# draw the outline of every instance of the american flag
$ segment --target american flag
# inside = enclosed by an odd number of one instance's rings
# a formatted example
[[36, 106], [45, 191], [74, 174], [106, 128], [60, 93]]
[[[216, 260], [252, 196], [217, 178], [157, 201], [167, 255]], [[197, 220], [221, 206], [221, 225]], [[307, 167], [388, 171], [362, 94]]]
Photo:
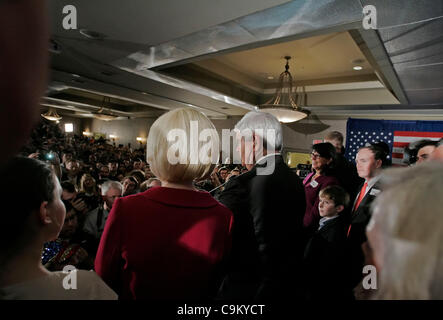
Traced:
[[443, 137], [443, 121], [404, 121], [382, 120], [356, 119], [349, 118], [347, 124], [346, 147], [346, 151], [345, 155], [347, 159], [354, 162], [358, 150], [366, 144], [380, 141], [384, 142], [389, 146], [390, 152], [389, 158], [394, 165], [406, 165], [403, 161], [404, 149], [412, 142], [424, 139], [437, 140]]
[[[369, 143], [382, 141], [386, 143], [389, 147], [392, 153], [394, 138], [394, 132], [386, 131], [364, 130], [360, 131], [354, 130], [349, 132], [347, 136], [346, 153], [346, 157], [350, 160], [355, 161], [356, 154], [361, 147], [365, 146], [366, 143]], [[388, 156], [390, 159], [391, 155]]]

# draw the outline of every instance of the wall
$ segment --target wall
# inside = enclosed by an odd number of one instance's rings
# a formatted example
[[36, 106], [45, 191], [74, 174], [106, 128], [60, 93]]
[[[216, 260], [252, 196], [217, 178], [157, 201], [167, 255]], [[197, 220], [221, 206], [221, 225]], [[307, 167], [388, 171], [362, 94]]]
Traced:
[[131, 142], [131, 146], [136, 147], [140, 146], [140, 143], [135, 139], [138, 137], [142, 137], [146, 138], [148, 134], [150, 127], [155, 120], [151, 118], [137, 118], [139, 119], [123, 120], [116, 120], [107, 122], [102, 120], [94, 119], [88, 124], [89, 126], [90, 132], [101, 133], [105, 133], [108, 139], [110, 135], [115, 135], [118, 137], [115, 141], [117, 145], [122, 144], [126, 145]]
[[305, 153], [310, 153], [313, 141], [314, 140], [319, 140], [323, 139], [326, 134], [330, 131], [337, 131], [341, 132], [346, 137], [346, 119], [340, 120], [329, 120], [320, 118], [321, 122], [326, 125], [324, 129], [316, 133], [305, 134], [296, 131], [290, 128], [290, 125], [284, 124], [283, 127], [283, 144], [285, 149], [290, 149], [291, 151], [295, 151]]

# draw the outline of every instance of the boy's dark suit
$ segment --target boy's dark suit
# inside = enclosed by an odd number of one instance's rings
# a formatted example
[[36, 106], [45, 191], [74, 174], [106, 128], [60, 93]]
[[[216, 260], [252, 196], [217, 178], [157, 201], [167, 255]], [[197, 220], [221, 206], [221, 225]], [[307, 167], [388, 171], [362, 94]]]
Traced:
[[330, 300], [341, 300], [351, 298], [350, 293], [346, 285], [346, 233], [347, 225], [344, 216], [340, 215], [338, 217], [327, 221], [309, 240], [305, 250], [304, 259], [304, 267], [306, 294], [306, 298], [309, 300], [325, 299]]

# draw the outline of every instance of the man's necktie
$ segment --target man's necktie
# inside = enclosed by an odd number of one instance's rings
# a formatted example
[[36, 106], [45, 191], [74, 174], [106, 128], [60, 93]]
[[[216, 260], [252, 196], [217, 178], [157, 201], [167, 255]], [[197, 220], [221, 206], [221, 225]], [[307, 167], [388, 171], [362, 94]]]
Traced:
[[[367, 187], [367, 182], [365, 182], [360, 192], [357, 200], [354, 207], [353, 212], [355, 212], [359, 206], [365, 195]], [[352, 224], [351, 224], [348, 229], [347, 236], [349, 236]]]

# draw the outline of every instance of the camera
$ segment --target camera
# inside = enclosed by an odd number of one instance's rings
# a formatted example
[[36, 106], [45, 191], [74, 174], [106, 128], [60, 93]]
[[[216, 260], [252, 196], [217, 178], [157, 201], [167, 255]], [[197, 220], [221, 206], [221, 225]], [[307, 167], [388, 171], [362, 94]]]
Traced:
[[46, 160], [51, 161], [55, 158], [54, 154], [50, 152], [46, 154], [44, 155], [46, 156], [44, 156]]
[[304, 179], [311, 171], [311, 165], [309, 164], [298, 164], [296, 167], [297, 173], [299, 177]]
[[51, 151], [47, 152], [43, 150], [38, 151], [39, 154], [38, 159], [45, 162], [52, 162], [55, 158], [55, 154]]

